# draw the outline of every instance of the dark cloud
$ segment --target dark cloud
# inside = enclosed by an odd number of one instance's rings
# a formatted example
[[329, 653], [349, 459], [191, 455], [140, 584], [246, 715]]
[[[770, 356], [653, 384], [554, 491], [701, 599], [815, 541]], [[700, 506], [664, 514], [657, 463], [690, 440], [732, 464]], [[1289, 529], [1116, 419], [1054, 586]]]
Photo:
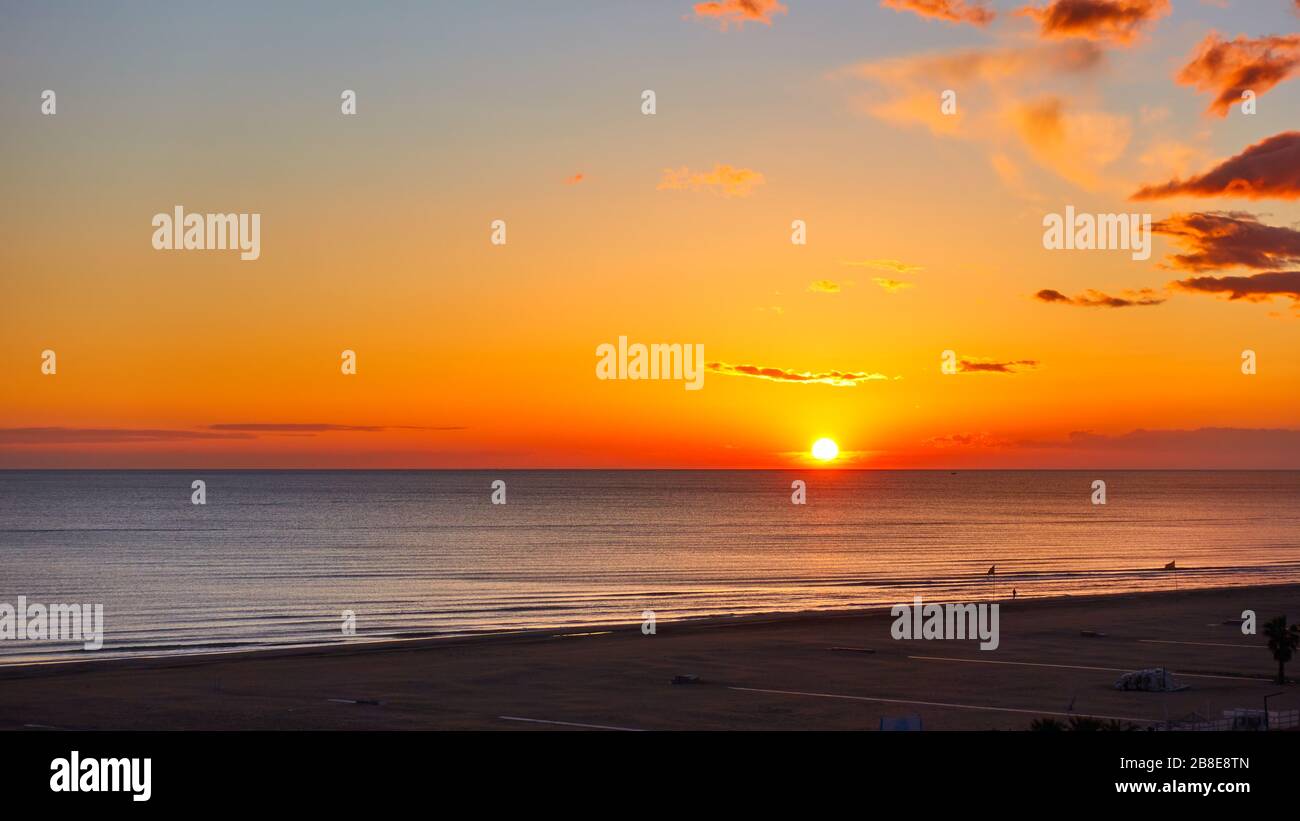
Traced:
[[1080, 37], [1126, 45], [1132, 43], [1149, 23], [1168, 14], [1170, 10], [1170, 0], [1051, 0], [1045, 7], [1027, 6], [1016, 12], [1038, 22], [1043, 37]]
[[1173, 237], [1189, 253], [1170, 255], [1169, 259], [1172, 267], [1195, 272], [1236, 267], [1243, 267], [1261, 270], [1278, 270], [1300, 262], [1300, 230], [1260, 223], [1255, 215], [1243, 212], [1199, 212], [1173, 215], [1152, 225], [1152, 231]]
[[1259, 273], [1247, 276], [1195, 277], [1176, 281], [1171, 285], [1186, 291], [1224, 295], [1230, 300], [1242, 300], [1252, 302], [1267, 301], [1278, 295], [1300, 302], [1300, 271], [1278, 271]]
[[65, 427], [20, 427], [0, 428], [0, 444], [19, 445], [34, 445], [174, 443], [257, 439], [263, 433], [306, 436], [330, 432], [378, 432], [390, 430], [452, 431], [466, 429], [458, 426], [435, 427], [342, 425], [311, 423], [237, 423], [233, 424], [214, 424], [201, 429], [103, 428]]
[[208, 426], [208, 430], [279, 433], [361, 432], [381, 432], [389, 430], [453, 431], [467, 429], [462, 426], [439, 426], [435, 427], [415, 426], [350, 425], [319, 423], [222, 423]]
[[1257, 199], [1273, 198], [1289, 200], [1300, 197], [1300, 131], [1279, 133], [1251, 146], [1240, 154], [1224, 161], [1206, 173], [1183, 180], [1176, 180], [1142, 188], [1130, 197], [1136, 200], [1148, 200], [1179, 196], [1211, 197], [1218, 196]]
[[157, 443], [214, 440], [248, 440], [256, 437], [248, 433], [136, 428], [25, 427], [0, 428], [0, 443], [17, 445]]
[[1034, 369], [1039, 364], [1037, 360], [1020, 360], [1002, 361], [968, 358], [958, 360], [958, 371], [964, 373], [997, 373], [1010, 374], [1019, 372], [1023, 370]]
[[1071, 297], [1052, 289], [1042, 289], [1035, 294], [1035, 298], [1043, 302], [1067, 304], [1079, 307], [1093, 307], [1116, 308], [1159, 305], [1166, 301], [1164, 297], [1158, 296], [1156, 292], [1150, 289], [1130, 290], [1124, 292], [1122, 297], [1112, 296], [1100, 291], [1089, 289], [1082, 294]]

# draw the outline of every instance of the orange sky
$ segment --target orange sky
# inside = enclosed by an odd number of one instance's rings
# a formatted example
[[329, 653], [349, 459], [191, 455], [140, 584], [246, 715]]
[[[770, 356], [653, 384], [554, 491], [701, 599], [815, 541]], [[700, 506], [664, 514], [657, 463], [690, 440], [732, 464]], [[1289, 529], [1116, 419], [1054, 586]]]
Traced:
[[[46, 48], [59, 20], [21, 20], [4, 62], [3, 105], [17, 120], [6, 142], [1, 348], [0, 467], [780, 467], [803, 464], [816, 437], [836, 439], [847, 467], [1300, 467], [1298, 297], [1282, 288], [1228, 300], [1223, 278], [1300, 269], [1292, 236], [1234, 222], [1269, 264], [1219, 260], [1196, 271], [1172, 258], [1192, 241], [1160, 233], [1146, 262], [1123, 251], [1046, 251], [1042, 216], [1065, 210], [1171, 215], [1237, 212], [1285, 233], [1300, 217], [1285, 171], [1292, 152], [1268, 161], [1254, 189], [1213, 192], [1212, 177], [1155, 200], [1130, 199], [1140, 187], [1195, 179], [1286, 129], [1298, 102], [1295, 83], [1260, 90], [1258, 114], [1206, 112], [1223, 78], [1176, 79], [1211, 34], [1290, 35], [1296, 18], [1254, 12], [1229, 31], [1214, 7], [1158, 11], [1136, 32], [1050, 30], [1002, 3], [984, 24], [927, 19], [907, 10], [789, 2], [785, 11], [757, 20], [666, 9], [609, 11], [592, 20], [535, 20], [538, 10], [500, 11], [499, 31], [463, 15], [456, 44], [424, 50], [396, 21], [324, 24], [276, 51], [274, 18], [203, 48], [179, 27], [165, 46], [124, 20], [104, 20], [76, 55]], [[707, 361], [808, 373], [867, 372], [887, 377], [840, 388], [709, 372], [699, 392], [675, 382], [598, 381], [595, 348], [618, 339], [704, 345]], [[154, 251], [150, 218], [181, 203], [187, 210], [261, 213], [261, 259], [244, 263], [231, 251]], [[969, 361], [1034, 362], [1013, 372], [939, 372], [943, 350]], [[1105, 308], [1035, 297], [1047, 288], [1070, 298], [1092, 291], [1159, 304]], [[567, 50], [539, 47], [568, 23], [592, 34]], [[960, 117], [943, 120], [938, 92], [956, 85]], [[340, 89], [358, 89], [358, 116], [339, 114]], [[39, 91], [58, 90], [58, 114], [41, 116]], [[507, 245], [489, 243], [491, 220], [507, 220]], [[358, 374], [340, 373], [342, 350], [357, 351]], [[656, 89], [657, 113], [640, 113], [642, 89]], [[57, 375], [41, 374], [42, 350], [57, 352]], [[790, 243], [794, 219], [807, 222], [807, 245]], [[1242, 350], [1257, 352], [1258, 373], [1241, 373]]]

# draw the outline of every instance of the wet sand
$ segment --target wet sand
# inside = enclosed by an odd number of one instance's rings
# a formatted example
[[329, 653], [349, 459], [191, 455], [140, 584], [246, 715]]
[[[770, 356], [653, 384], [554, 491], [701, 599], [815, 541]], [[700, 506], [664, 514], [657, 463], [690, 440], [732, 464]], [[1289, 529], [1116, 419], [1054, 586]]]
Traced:
[[[657, 730], [721, 730], [878, 729], [881, 718], [919, 714], [926, 730], [1024, 730], [1035, 717], [1086, 714], [1143, 723], [1195, 713], [1216, 719], [1229, 708], [1262, 708], [1266, 694], [1273, 710], [1300, 708], [1300, 686], [1273, 684], [1276, 667], [1261, 635], [1243, 635], [1239, 626], [1223, 623], [1253, 608], [1260, 624], [1281, 613], [1300, 621], [1300, 586], [1286, 586], [1001, 602], [999, 648], [981, 652], [976, 641], [893, 640], [889, 611], [806, 614], [739, 620], [659, 622], [654, 636], [633, 628], [526, 632], [516, 635], [372, 643], [182, 658], [89, 661], [65, 664], [0, 667], [0, 729], [152, 730], [325, 729], [559, 730], [580, 727]], [[1123, 671], [1165, 665], [1190, 689], [1173, 693], [1117, 692], [1112, 685]], [[676, 675], [699, 676], [698, 683], [671, 684]], [[1287, 674], [1300, 679], [1300, 659]]]

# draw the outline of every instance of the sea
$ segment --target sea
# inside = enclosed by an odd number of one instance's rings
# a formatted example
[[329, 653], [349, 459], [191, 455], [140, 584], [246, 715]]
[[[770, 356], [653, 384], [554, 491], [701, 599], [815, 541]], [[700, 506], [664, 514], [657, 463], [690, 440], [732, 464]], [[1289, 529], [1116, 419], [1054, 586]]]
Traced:
[[[103, 647], [94, 651], [73, 640], [0, 639], [0, 664], [224, 652], [245, 649], [550, 629], [596, 630], [655, 621], [656, 630], [679, 620], [884, 607], [913, 600], [969, 602], [1300, 582], [1300, 472], [1132, 471], [227, 471], [0, 471], [0, 603], [103, 605]], [[206, 504], [193, 505], [194, 481], [204, 482]], [[804, 482], [806, 503], [793, 504], [796, 481]], [[504, 505], [491, 501], [497, 481], [504, 482]], [[1105, 504], [1097, 504], [1096, 481], [1105, 482]]]

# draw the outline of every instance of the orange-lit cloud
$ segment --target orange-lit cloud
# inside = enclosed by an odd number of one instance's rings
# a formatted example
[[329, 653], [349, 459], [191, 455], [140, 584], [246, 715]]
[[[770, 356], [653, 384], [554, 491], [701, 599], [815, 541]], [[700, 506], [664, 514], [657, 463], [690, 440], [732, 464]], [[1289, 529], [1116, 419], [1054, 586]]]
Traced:
[[822, 384], [840, 387], [851, 387], [864, 382], [885, 380], [889, 377], [879, 373], [834, 371], [816, 372], [799, 372], [787, 369], [744, 364], [735, 365], [719, 362], [706, 363], [706, 371], [723, 375], [749, 377], [778, 382], [801, 384]]
[[1288, 200], [1300, 198], [1300, 132], [1294, 131], [1277, 134], [1250, 146], [1240, 154], [1224, 161], [1206, 173], [1183, 180], [1178, 179], [1162, 184], [1145, 186], [1132, 195], [1133, 200], [1150, 200], [1178, 196], [1210, 197], [1219, 196], [1253, 199], [1275, 198]]
[[1152, 225], [1152, 231], [1173, 237], [1190, 252], [1169, 256], [1172, 267], [1197, 272], [1235, 267], [1243, 267], [1261, 270], [1277, 270], [1300, 263], [1300, 230], [1263, 224], [1252, 214], [1241, 212], [1209, 212], [1199, 213], [1175, 214]]
[[[1024, 87], [1045, 77], [1088, 74], [1101, 67], [1105, 54], [1095, 43], [1069, 42], [996, 49], [967, 49], [885, 58], [850, 65], [836, 72], [836, 76], [853, 77], [871, 81], [878, 93], [859, 103], [872, 116], [897, 125], [924, 125], [937, 134], [974, 139], [988, 136], [989, 125], [981, 121], [967, 123], [980, 90], [1010, 104], [1020, 98]], [[964, 89], [957, 102], [957, 114], [945, 114], [941, 108], [939, 89]]]
[[1131, 137], [1131, 127], [1126, 117], [1099, 111], [1070, 111], [1063, 99], [1054, 95], [1021, 104], [1008, 112], [1011, 122], [1033, 158], [1063, 178], [1089, 189], [1101, 186], [1104, 168], [1122, 155]]
[[1214, 95], [1207, 111], [1223, 118], [1233, 105], [1242, 101], [1243, 92], [1248, 90], [1259, 96], [1294, 74], [1300, 65], [1300, 34], [1263, 37], [1252, 40], [1242, 35], [1233, 40], [1222, 40], [1217, 32], [1211, 32], [1198, 46], [1192, 57], [1177, 75], [1177, 81]]
[[1059, 291], [1051, 289], [1042, 289], [1035, 294], [1035, 298], [1043, 302], [1065, 304], [1080, 307], [1118, 308], [1140, 306], [1152, 306], [1161, 304], [1167, 300], [1150, 289], [1144, 289], [1124, 291], [1122, 296], [1113, 296], [1090, 288], [1083, 293], [1072, 297], [1067, 296]]
[[564, 184], [567, 185], [576, 185], [582, 182], [585, 178], [585, 174], [580, 172], [579, 172], [565, 179]]
[[747, 168], [736, 168], [729, 165], [718, 164], [710, 171], [692, 171], [686, 167], [678, 169], [665, 169], [656, 190], [689, 190], [694, 191], [707, 190], [723, 196], [746, 196], [752, 193], [754, 187], [763, 184], [764, 178], [761, 173]]
[[1223, 295], [1230, 301], [1242, 300], [1250, 302], [1266, 302], [1277, 296], [1286, 297], [1300, 303], [1300, 271], [1261, 272], [1250, 276], [1196, 277], [1177, 281], [1170, 284], [1185, 291]]
[[914, 265], [893, 259], [875, 259], [877, 260], [854, 261], [848, 261], [841, 263], [848, 266], [873, 268], [879, 270], [890, 271], [901, 274], [906, 274], [922, 270], [921, 266]]
[[890, 293], [894, 293], [906, 288], [911, 287], [912, 283], [884, 277], [877, 277], [872, 280], [879, 286]]
[[1170, 0], [1052, 0], [1045, 7], [1027, 6], [1017, 12], [1038, 22], [1041, 34], [1046, 37], [1078, 37], [1124, 45], [1131, 44], [1148, 24], [1170, 13]]
[[925, 441], [925, 446], [939, 449], [956, 448], [1004, 448], [1011, 444], [1006, 440], [992, 435], [986, 432], [977, 432], [973, 433], [958, 433], [933, 437]]
[[[994, 167], [1011, 188], [1024, 197], [1033, 197], [1005, 150], [1006, 144], [1019, 142], [1035, 162], [1068, 180], [1089, 189], [1100, 187], [1105, 167], [1123, 155], [1132, 131], [1128, 117], [1084, 109], [1067, 103], [1063, 96], [1035, 88], [1057, 77], [1090, 75], [1104, 63], [1104, 50], [1086, 40], [990, 50], [965, 50], [886, 59], [857, 64], [841, 70], [837, 76], [859, 77], [872, 82], [873, 89], [856, 104], [874, 117], [899, 126], [922, 125], [938, 136], [987, 142]], [[938, 89], [962, 89], [955, 114], [944, 113]]]
[[724, 31], [731, 23], [743, 28], [744, 22], [758, 22], [771, 26], [773, 14], [785, 14], [789, 9], [777, 0], [715, 0], [711, 2], [702, 2], [694, 4], [693, 11], [697, 18], [718, 19]]
[[986, 4], [986, 0], [919, 0], [881, 0], [881, 6], [900, 11], [909, 11], [923, 17], [938, 19], [954, 23], [967, 23], [978, 26], [984, 26], [993, 21], [996, 15]]
[[1001, 361], [978, 358], [963, 358], [958, 361], [958, 373], [997, 373], [1010, 374], [1025, 370], [1034, 369], [1039, 364], [1037, 360], [1019, 360]]
[[823, 279], [812, 282], [809, 286], [810, 291], [826, 293], [837, 293], [842, 290], [841, 286], [837, 283], [833, 281]]

